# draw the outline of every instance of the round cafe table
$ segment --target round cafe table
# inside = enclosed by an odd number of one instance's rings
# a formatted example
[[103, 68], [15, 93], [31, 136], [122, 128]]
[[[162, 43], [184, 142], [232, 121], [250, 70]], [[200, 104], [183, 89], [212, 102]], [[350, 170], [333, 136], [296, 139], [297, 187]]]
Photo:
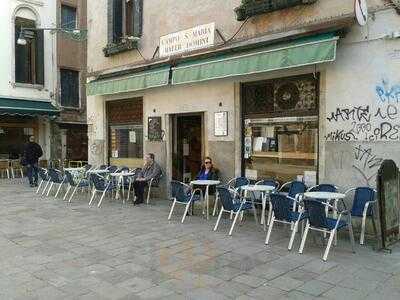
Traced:
[[[347, 196], [346, 195], [342, 193], [328, 192], [318, 191], [314, 191], [316, 192], [305, 192], [303, 195], [304, 197], [312, 199], [320, 199], [325, 200], [326, 204], [330, 204], [330, 201], [334, 200], [333, 204], [334, 208], [335, 208], [333, 214], [334, 217], [337, 218], [337, 204], [338, 200], [343, 199]], [[335, 241], [334, 243], [336, 246], [337, 242], [337, 237], [335, 234]], [[326, 214], [328, 214], [328, 210], [329, 210], [328, 206], [326, 206]], [[325, 232], [323, 236], [326, 236]]]
[[[260, 192], [262, 196], [262, 207], [261, 224], [265, 226], [265, 213], [266, 207], [267, 195], [276, 189], [275, 187], [268, 185], [247, 185], [245, 186], [241, 186], [240, 189], [244, 191], [245, 195], [244, 193], [245, 198], [247, 197], [247, 193], [250, 192]], [[268, 216], [267, 225], [269, 225], [270, 219], [272, 215], [272, 210], [270, 207]], [[254, 201], [252, 197], [251, 200], [254, 207]]]
[[[117, 178], [117, 184], [116, 195], [116, 199], [119, 199], [120, 197], [120, 192], [122, 186], [122, 195], [123, 203], [125, 203], [124, 193], [125, 193], [123, 181], [124, 176], [125, 177], [129, 177], [135, 175], [135, 173], [131, 172], [117, 172], [113, 173], [110, 173], [109, 176]], [[129, 194], [128, 195], [129, 197]]]
[[195, 180], [190, 182], [190, 185], [195, 186], [206, 186], [205, 195], [204, 194], [205, 199], [206, 211], [206, 218], [209, 219], [209, 186], [215, 186], [220, 184], [220, 181], [216, 180]]

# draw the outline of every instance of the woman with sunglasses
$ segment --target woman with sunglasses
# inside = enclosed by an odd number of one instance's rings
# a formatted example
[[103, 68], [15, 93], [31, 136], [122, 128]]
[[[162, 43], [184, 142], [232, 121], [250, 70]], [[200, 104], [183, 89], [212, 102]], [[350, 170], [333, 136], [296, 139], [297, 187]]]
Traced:
[[219, 178], [219, 173], [218, 169], [215, 168], [212, 163], [212, 159], [211, 158], [207, 156], [204, 160], [204, 164], [202, 165], [200, 170], [196, 177], [197, 180], [218, 180]]

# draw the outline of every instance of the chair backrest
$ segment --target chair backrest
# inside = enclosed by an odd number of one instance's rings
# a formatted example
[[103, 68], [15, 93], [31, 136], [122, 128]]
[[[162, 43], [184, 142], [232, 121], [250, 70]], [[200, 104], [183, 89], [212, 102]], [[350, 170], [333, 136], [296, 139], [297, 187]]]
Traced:
[[129, 168], [125, 166], [121, 166], [123, 167], [120, 167], [118, 171], [123, 172], [129, 172]]
[[100, 165], [99, 169], [102, 170], [108, 169], [106, 168], [109, 166], [106, 165]]
[[9, 167], [9, 161], [7, 160], [0, 160], [0, 169], [8, 169]]
[[265, 180], [261, 180], [257, 182], [256, 181], [256, 185], [263, 185], [275, 187], [275, 189], [278, 189], [279, 187], [279, 182], [276, 181], [272, 179], [263, 179]]
[[232, 196], [232, 192], [228, 187], [224, 186], [219, 186], [215, 189], [217, 189], [219, 198], [224, 209], [225, 210], [229, 211], [233, 211], [235, 202], [234, 201], [235, 198]]
[[65, 171], [66, 181], [72, 186], [76, 186], [76, 184], [72, 175], [69, 171]]
[[171, 183], [171, 197], [176, 199], [177, 201], [182, 202], [187, 202], [190, 200], [191, 194], [190, 187], [183, 183], [175, 180], [172, 180]]
[[323, 228], [328, 228], [327, 218], [326, 213], [325, 207], [326, 207], [323, 202], [313, 199], [304, 199], [304, 202], [305, 208], [307, 212], [309, 222], [312, 227]]
[[277, 193], [271, 193], [270, 196], [272, 207], [273, 212], [276, 219], [284, 221], [292, 221], [290, 220], [290, 216], [293, 206], [293, 200], [287, 197], [286, 195]]
[[91, 169], [92, 167], [92, 165], [90, 164], [86, 164], [84, 167], [85, 171], [87, 171]]
[[234, 188], [238, 188], [242, 186], [248, 185], [251, 182], [245, 177], [237, 177], [233, 179], [229, 185], [229, 187]]
[[292, 181], [290, 184], [290, 186], [288, 194], [289, 197], [295, 198], [297, 194], [301, 194], [305, 192], [306, 192], [307, 188], [305, 184], [303, 182], [299, 181]]
[[111, 173], [115, 173], [118, 169], [118, 167], [114, 165], [110, 166], [109, 166], [107, 170]]
[[50, 177], [46, 174], [48, 173], [46, 169], [42, 168], [39, 167], [38, 170], [38, 174], [40, 178], [44, 181], [47, 181], [49, 178]]
[[93, 185], [97, 191], [104, 191], [107, 187], [108, 185], [108, 181], [103, 177], [97, 174], [93, 174], [95, 173], [91, 174], [90, 175], [90, 180]]
[[338, 190], [336, 186], [331, 184], [321, 184], [314, 186], [309, 189], [308, 191], [313, 192], [319, 191], [320, 192], [329, 192], [336, 193]]
[[55, 183], [61, 183], [63, 180], [63, 178], [60, 171], [53, 168], [49, 168], [48, 171], [48, 176], [49, 176], [51, 181]]
[[[355, 190], [352, 208], [351, 211], [351, 215], [356, 216], [362, 216], [363, 212], [366, 202], [375, 200], [375, 194], [376, 194], [375, 190], [369, 187], [357, 187]], [[368, 207], [367, 214], [367, 215], [371, 216], [372, 212], [372, 205]]]

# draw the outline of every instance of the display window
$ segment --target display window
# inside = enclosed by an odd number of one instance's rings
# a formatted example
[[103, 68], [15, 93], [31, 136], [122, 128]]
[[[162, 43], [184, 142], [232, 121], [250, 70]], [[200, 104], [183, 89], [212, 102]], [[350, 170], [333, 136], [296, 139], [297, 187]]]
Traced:
[[243, 138], [244, 146], [243, 157], [245, 174], [249, 179], [258, 180], [272, 178], [282, 183], [294, 180], [304, 181], [308, 186], [317, 183], [318, 159], [318, 78], [312, 74], [308, 75], [285, 78], [253, 83], [243, 84], [242, 89], [243, 119], [244, 127]]

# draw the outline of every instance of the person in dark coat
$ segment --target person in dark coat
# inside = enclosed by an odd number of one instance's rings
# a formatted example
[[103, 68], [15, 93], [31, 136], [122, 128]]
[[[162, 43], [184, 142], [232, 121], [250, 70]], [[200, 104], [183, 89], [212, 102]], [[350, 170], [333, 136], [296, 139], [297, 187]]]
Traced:
[[29, 138], [29, 142], [25, 145], [24, 150], [24, 161], [26, 165], [27, 169], [27, 174], [29, 181], [31, 187], [34, 187], [38, 185], [38, 162], [39, 158], [43, 155], [42, 147], [41, 149], [40, 145], [34, 142], [34, 136], [30, 136]]
[[138, 175], [133, 184], [135, 195], [135, 199], [134, 204], [140, 204], [144, 202], [144, 188], [153, 177], [156, 185], [162, 173], [161, 168], [155, 161], [155, 157], [153, 153], [149, 153], [144, 156], [145, 162], [143, 168]]
[[[202, 165], [199, 172], [196, 177], [196, 180], [219, 180], [219, 170], [216, 168], [214, 166], [211, 158], [207, 156], [204, 160], [204, 164], [202, 164]], [[211, 195], [215, 194], [215, 186], [210, 186], [209, 189], [209, 194]], [[196, 188], [200, 188], [203, 192], [204, 195], [206, 188], [205, 186], [196, 186]]]

